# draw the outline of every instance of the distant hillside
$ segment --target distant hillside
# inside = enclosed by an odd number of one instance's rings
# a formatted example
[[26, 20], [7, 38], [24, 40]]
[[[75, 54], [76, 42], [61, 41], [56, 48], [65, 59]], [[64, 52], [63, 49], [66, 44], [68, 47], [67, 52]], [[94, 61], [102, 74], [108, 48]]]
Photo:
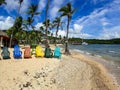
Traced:
[[[93, 39], [83, 39], [83, 41], [88, 43], [91, 44], [120, 44], [120, 38], [116, 38], [116, 39], [105, 40]], [[82, 41], [82, 39], [80, 38], [70, 38], [69, 41], [71, 43], [81, 43]]]

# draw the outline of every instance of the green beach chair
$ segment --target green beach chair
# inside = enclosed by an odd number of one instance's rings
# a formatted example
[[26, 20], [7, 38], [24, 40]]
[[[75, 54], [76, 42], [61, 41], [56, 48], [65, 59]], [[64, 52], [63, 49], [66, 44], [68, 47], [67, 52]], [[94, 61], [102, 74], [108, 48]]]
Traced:
[[48, 47], [46, 48], [45, 49], [45, 56], [44, 57], [48, 58], [52, 58], [53, 56], [53, 54], [50, 48]]
[[1, 54], [4, 60], [5, 59], [10, 59], [10, 52], [9, 52], [7, 47], [3, 47], [3, 50]]

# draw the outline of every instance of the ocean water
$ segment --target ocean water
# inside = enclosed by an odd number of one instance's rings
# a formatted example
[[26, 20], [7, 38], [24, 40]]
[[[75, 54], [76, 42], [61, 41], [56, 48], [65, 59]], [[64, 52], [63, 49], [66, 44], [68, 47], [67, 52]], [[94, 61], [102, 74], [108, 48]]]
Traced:
[[109, 61], [113, 61], [116, 65], [120, 66], [120, 44], [91, 44], [89, 45], [70, 45], [69, 48], [75, 50], [86, 53], [92, 55], [101, 57], [106, 60]]

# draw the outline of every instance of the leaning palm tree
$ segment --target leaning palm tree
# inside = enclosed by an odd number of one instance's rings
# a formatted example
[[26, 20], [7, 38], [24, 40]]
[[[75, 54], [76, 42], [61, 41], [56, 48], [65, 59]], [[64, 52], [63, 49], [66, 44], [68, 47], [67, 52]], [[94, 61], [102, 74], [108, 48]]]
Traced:
[[8, 4], [4, 1], [6, 0], [0, 0], [0, 5], [4, 4]]
[[[16, 17], [13, 27], [14, 27], [18, 16], [20, 11], [21, 5], [23, 1], [24, 0], [19, 0], [19, 4], [18, 13], [17, 12]], [[13, 29], [12, 31], [10, 40], [10, 44], [9, 47], [11, 47], [12, 40], [13, 36]]]
[[48, 13], [50, 2], [50, 0], [48, 0], [46, 8], [46, 12], [45, 21], [46, 25], [45, 23], [46, 27], [46, 35], [45, 33], [46, 37], [46, 47], [48, 44]]
[[56, 40], [58, 33], [59, 27], [61, 23], [61, 17], [57, 17], [53, 22], [53, 26], [57, 28], [55, 36], [56, 37], [55, 40], [55, 47], [56, 45]]
[[62, 15], [60, 16], [67, 16], [68, 19], [67, 24], [67, 31], [66, 36], [65, 49], [65, 54], [68, 54], [66, 55], [70, 54], [68, 47], [68, 41], [69, 27], [70, 23], [72, 16], [72, 15], [75, 11], [77, 9], [73, 9], [71, 5], [71, 3], [67, 3], [67, 5], [62, 7], [62, 8], [59, 9], [59, 12], [62, 12]]

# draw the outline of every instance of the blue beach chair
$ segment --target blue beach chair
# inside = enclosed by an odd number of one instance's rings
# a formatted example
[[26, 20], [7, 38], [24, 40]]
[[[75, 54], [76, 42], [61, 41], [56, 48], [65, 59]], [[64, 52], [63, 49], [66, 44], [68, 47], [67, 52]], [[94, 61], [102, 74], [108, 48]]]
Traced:
[[57, 58], [61, 58], [61, 54], [60, 47], [56, 46], [54, 52], [54, 57]]
[[18, 59], [21, 58], [22, 58], [22, 51], [21, 53], [20, 48], [17, 44], [16, 46], [15, 44], [13, 54], [14, 54], [14, 58]]

